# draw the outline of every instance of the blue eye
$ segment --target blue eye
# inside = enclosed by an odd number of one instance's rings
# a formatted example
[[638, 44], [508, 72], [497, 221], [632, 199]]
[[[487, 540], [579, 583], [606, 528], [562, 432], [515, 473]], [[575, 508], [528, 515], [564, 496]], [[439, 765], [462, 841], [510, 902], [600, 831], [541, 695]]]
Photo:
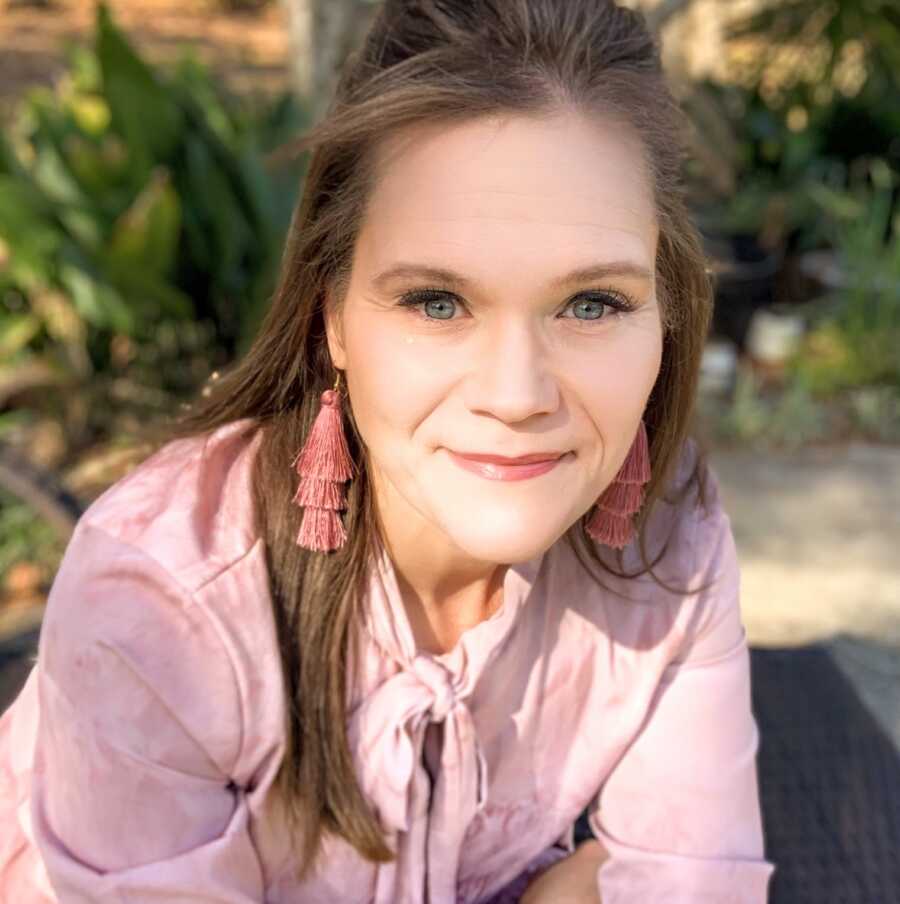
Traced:
[[[420, 289], [414, 292], [408, 292], [400, 297], [398, 304], [404, 307], [415, 308], [421, 306], [425, 320], [453, 320], [453, 305], [457, 304], [458, 299], [442, 289]], [[424, 313], [426, 309], [437, 313], [437, 316], [431, 317]]]
[[589, 315], [586, 318], [576, 317], [565, 319], [580, 319], [595, 320], [604, 319], [608, 303], [596, 297], [590, 298], [582, 297], [570, 301], [564, 310], [580, 311]]
[[635, 306], [625, 296], [610, 292], [584, 292], [575, 296], [566, 306], [565, 310], [581, 311], [587, 313], [588, 317], [581, 317], [563, 318], [571, 320], [602, 320], [609, 316], [606, 312], [606, 308], [611, 308], [615, 311], [633, 311]]
[[453, 318], [453, 310], [452, 306], [456, 304], [456, 300], [449, 293], [433, 290], [429, 290], [415, 294], [415, 300], [400, 302], [409, 305], [423, 305], [423, 312], [427, 310], [436, 315], [428, 319], [449, 320]]
[[[617, 312], [631, 312], [638, 306], [620, 292], [595, 291], [580, 293], [568, 301], [564, 310], [581, 311], [589, 316], [583, 317], [564, 317], [560, 319], [572, 319], [590, 323], [604, 320], [610, 316], [605, 309], [610, 308]], [[453, 315], [453, 306], [461, 302], [456, 296], [445, 290], [431, 289], [409, 291], [400, 297], [398, 305], [410, 308], [421, 308], [422, 319], [431, 322], [451, 322], [455, 319]], [[430, 311], [433, 316], [425, 312]]]

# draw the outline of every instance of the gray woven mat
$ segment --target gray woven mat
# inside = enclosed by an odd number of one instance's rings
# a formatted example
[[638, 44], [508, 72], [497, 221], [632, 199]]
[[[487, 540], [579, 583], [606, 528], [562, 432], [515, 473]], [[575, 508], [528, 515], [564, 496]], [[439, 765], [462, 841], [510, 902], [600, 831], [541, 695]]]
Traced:
[[777, 865], [770, 889], [770, 904], [900, 904], [900, 756], [883, 728], [863, 704], [855, 688], [836, 663], [825, 644], [795, 649], [752, 649], [751, 654], [753, 709], [762, 735], [758, 762], [767, 856]]

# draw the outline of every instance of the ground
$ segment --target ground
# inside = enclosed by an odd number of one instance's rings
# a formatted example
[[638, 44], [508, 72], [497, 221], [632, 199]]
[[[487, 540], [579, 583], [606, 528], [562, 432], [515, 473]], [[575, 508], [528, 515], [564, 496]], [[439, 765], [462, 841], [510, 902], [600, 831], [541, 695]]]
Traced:
[[710, 457], [721, 482], [725, 506], [730, 515], [741, 562], [744, 619], [751, 642], [762, 646], [795, 645], [817, 641], [841, 632], [900, 644], [900, 448], [853, 443], [841, 446], [813, 447], [789, 454], [770, 452], [763, 454], [738, 450], [715, 450]]

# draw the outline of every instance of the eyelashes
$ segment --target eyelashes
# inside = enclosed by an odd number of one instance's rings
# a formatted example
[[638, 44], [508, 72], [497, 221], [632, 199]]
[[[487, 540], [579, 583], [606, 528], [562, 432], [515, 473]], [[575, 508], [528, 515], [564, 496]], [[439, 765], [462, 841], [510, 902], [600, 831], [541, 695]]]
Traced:
[[[563, 312], [578, 303], [585, 302], [600, 307], [601, 312], [599, 316], [586, 318], [570, 317], [561, 317], [583, 324], [599, 324], [607, 322], [617, 315], [631, 313], [640, 306], [630, 297], [616, 290], [605, 290], [587, 290], [578, 293], [568, 300], [563, 308]], [[454, 304], [462, 304], [461, 299], [453, 293], [446, 290], [433, 288], [422, 288], [403, 293], [399, 298], [396, 305], [410, 309], [421, 320], [431, 324], [454, 323], [461, 318], [443, 318], [427, 317], [423, 310], [417, 310], [430, 301], [448, 301]], [[605, 313], [609, 308], [614, 314]]]

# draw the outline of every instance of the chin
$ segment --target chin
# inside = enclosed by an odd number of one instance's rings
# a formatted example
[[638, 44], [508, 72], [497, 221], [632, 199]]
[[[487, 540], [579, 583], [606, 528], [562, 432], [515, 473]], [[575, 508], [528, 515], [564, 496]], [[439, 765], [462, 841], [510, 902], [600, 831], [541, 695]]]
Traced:
[[495, 565], [512, 566], [520, 565], [540, 558], [547, 549], [543, 548], [532, 551], [524, 552], [520, 549], [510, 549], [506, 547], [483, 552], [477, 556], [477, 560]]
[[471, 523], [465, 531], [447, 531], [457, 545], [478, 560], [507, 564], [514, 564], [528, 561], [539, 556], [553, 544], [559, 535], [541, 531], [538, 535], [531, 531], [524, 533], [519, 525], [515, 530], [480, 530], [473, 533]]

